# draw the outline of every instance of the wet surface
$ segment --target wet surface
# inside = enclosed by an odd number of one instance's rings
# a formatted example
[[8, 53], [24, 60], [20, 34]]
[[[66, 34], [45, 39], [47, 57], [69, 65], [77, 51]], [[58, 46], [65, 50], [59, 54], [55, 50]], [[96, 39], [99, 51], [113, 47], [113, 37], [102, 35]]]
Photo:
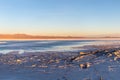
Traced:
[[[25, 41], [8, 41], [4, 42], [1, 42], [0, 45], [1, 54], [0, 55], [0, 80], [119, 80], [120, 68], [120, 46], [119, 41], [72, 41]], [[49, 49], [45, 49], [45, 51], [41, 51], [45, 46], [47, 47], [48, 45]], [[8, 49], [8, 52], [4, 52], [4, 50], [7, 51]], [[49, 47], [50, 46], [55, 46], [53, 47]], [[86, 50], [81, 50], [81, 49], [85, 49]], [[54, 51], [52, 50], [57, 49]], [[100, 44], [95, 44], [98, 43]]]
[[48, 53], [40, 53], [32, 54], [34, 53], [18, 54], [1, 54], [0, 57], [0, 65], [1, 63], [0, 70], [0, 79], [5, 80], [42, 80], [40, 79], [49, 80], [119, 80], [120, 66], [120, 48], [111, 48], [109, 49], [102, 50], [98, 50], [83, 52], [79, 52], [72, 53], [74, 52], [58, 53], [54, 52]]

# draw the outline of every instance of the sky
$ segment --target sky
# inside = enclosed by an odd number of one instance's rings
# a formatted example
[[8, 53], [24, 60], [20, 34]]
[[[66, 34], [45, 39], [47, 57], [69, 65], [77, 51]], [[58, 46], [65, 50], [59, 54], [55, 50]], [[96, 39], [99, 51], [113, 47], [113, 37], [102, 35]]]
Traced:
[[120, 0], [0, 0], [0, 34], [23, 34], [39, 35], [58, 36], [92, 36], [99, 35], [116, 34], [120, 34]]

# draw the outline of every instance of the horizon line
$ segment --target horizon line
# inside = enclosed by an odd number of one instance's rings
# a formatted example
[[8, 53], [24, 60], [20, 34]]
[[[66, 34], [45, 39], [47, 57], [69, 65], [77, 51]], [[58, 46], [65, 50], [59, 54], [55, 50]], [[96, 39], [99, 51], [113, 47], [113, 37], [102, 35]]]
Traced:
[[0, 34], [0, 39], [79, 39], [92, 38], [120, 38], [119, 36], [115, 37], [117, 36], [100, 36], [102, 37], [98, 36], [68, 36], [70, 35], [66, 36], [61, 36], [63, 35], [59, 36], [49, 36], [37, 35], [23, 34]]

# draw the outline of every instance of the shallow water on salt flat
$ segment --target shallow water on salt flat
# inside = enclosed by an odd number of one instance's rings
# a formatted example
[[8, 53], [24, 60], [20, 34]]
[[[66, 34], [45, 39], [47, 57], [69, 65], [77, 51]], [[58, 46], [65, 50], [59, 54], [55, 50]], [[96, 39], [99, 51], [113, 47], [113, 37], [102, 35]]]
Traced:
[[19, 53], [30, 52], [38, 52], [53, 51], [64, 51], [62, 52], [69, 51], [77, 51], [86, 50], [85, 48], [81, 48], [84, 46], [95, 45], [110, 45], [115, 44], [113, 45], [118, 44], [116, 45], [120, 44], [120, 41], [118, 40], [36, 40], [28, 41], [30, 40], [26, 41], [21, 40], [23, 41], [18, 40], [20, 41], [0, 41], [0, 53], [6, 54], [8, 53], [15, 52]]

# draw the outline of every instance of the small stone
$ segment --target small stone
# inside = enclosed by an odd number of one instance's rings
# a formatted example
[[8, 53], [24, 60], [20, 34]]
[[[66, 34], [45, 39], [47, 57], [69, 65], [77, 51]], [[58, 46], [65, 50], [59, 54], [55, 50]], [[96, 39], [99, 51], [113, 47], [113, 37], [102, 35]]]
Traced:
[[81, 55], [87, 54], [84, 52], [80, 52], [80, 56]]
[[115, 61], [119, 58], [116, 57], [114, 57], [114, 61]]
[[76, 61], [81, 59], [85, 56], [80, 56], [74, 59], [76, 60]]
[[57, 60], [56, 59], [56, 63], [59, 63], [61, 61]]
[[16, 62], [20, 64], [22, 61], [23, 60], [17, 59]]
[[113, 55], [109, 53], [108, 56], [109, 57], [111, 57]]
[[48, 68], [48, 66], [42, 65], [38, 67], [42, 68]]
[[36, 64], [34, 64], [30, 67], [36, 67]]
[[65, 66], [58, 66], [58, 68], [65, 68]]
[[114, 52], [115, 55], [119, 58], [120, 58], [120, 52]]
[[88, 63], [88, 62], [84, 64], [80, 64], [80, 68], [83, 69], [89, 68], [91, 64], [92, 63]]

